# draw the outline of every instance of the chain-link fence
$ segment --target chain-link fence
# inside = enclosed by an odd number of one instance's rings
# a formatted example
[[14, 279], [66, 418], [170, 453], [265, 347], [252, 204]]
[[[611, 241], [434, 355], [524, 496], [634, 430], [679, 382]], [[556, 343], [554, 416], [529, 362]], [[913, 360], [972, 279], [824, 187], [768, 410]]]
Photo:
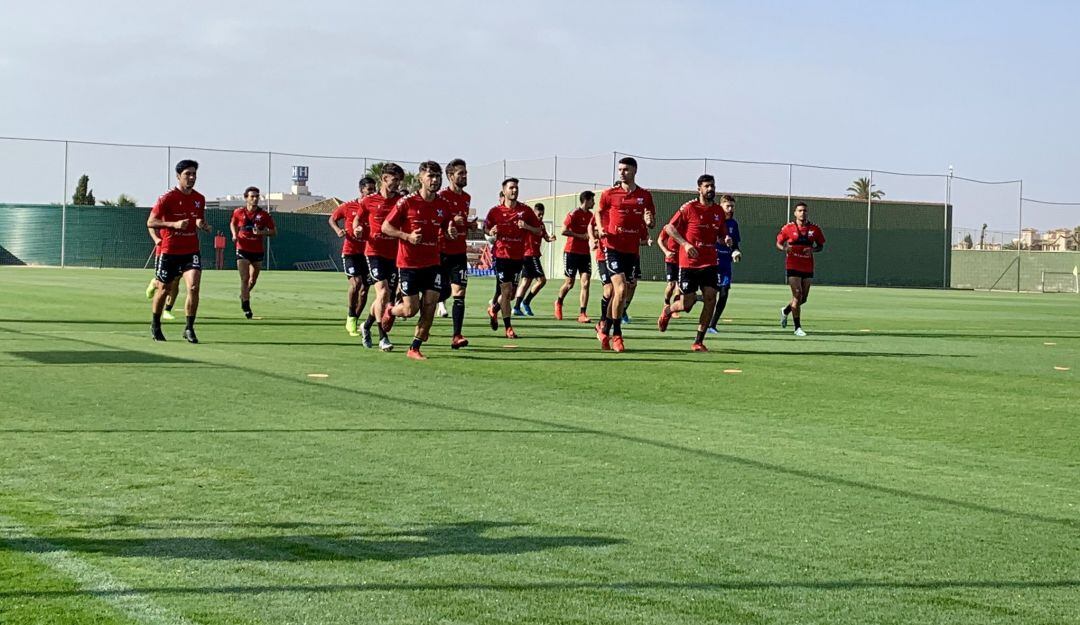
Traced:
[[[1080, 203], [1059, 203], [1023, 198], [1022, 181], [983, 181], [951, 173], [918, 174], [800, 164], [713, 158], [670, 159], [633, 155], [639, 162], [638, 181], [657, 195], [662, 219], [693, 195], [697, 177], [706, 172], [716, 177], [719, 191], [737, 195], [745, 261], [737, 270], [743, 281], [773, 281], [782, 276], [782, 261], [773, 245], [777, 230], [791, 218], [791, 207], [800, 200], [810, 203], [812, 220], [822, 227], [830, 242], [818, 261], [818, 274], [824, 283], [1045, 291], [1046, 275], [1071, 271], [1080, 257]], [[184, 157], [200, 161], [198, 189], [207, 197], [213, 229], [228, 232], [228, 213], [240, 204], [244, 187], [259, 186], [279, 222], [280, 235], [270, 242], [269, 268], [291, 268], [295, 262], [336, 257], [339, 243], [325, 223], [336, 202], [355, 197], [357, 182], [374, 163], [392, 161], [414, 173], [420, 161], [365, 156], [296, 154], [279, 152], [11, 138], [0, 138], [0, 263], [143, 267], [151, 249], [145, 229], [146, 207], [175, 184], [174, 163]], [[614, 153], [581, 158], [560, 157], [469, 164], [469, 191], [480, 217], [496, 204], [502, 179], [519, 178], [522, 201], [545, 201], [553, 230], [560, 230], [562, 217], [577, 204], [577, 194], [585, 188], [599, 192], [613, 183], [617, 160], [630, 154]], [[561, 268], [562, 239], [544, 246], [548, 270], [555, 275]], [[87, 175], [96, 205], [74, 205], [73, 198], [80, 178]], [[646, 274], [655, 278], [663, 274], [658, 252], [645, 249]], [[305, 179], [296, 180], [296, 167], [307, 167]]]

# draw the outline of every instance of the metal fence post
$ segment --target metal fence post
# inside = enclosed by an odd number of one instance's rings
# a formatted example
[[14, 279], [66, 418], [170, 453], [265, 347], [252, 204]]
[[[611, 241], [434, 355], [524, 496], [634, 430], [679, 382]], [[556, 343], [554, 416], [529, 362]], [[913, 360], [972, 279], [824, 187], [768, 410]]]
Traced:
[[[552, 200], [550, 210], [552, 217], [552, 230], [556, 230], [555, 221], [555, 216], [557, 212], [557, 205], [558, 191], [557, 187], [558, 181], [558, 157], [556, 153], [553, 158], [553, 177]], [[555, 275], [554, 256], [554, 252], [555, 248], [552, 242], [544, 242], [548, 247], [548, 252], [549, 263], [548, 273], [553, 276]]]
[[703, 174], [708, 174], [708, 159], [707, 157], [703, 159], [703, 161], [704, 165]]
[[793, 164], [788, 164], [788, 176], [787, 199], [787, 210], [786, 223], [791, 221], [792, 188], [793, 168]]
[[1019, 293], [1021, 289], [1021, 252], [1023, 241], [1022, 242], [1023, 220], [1023, 181], [1021, 178], [1018, 182], [1019, 189], [1018, 206], [1018, 225], [1017, 254], [1017, 292]]
[[865, 271], [864, 286], [869, 286], [870, 266], [870, 255], [871, 243], [870, 239], [871, 227], [871, 220], [873, 177], [873, 170], [870, 170], [868, 179], [867, 192], [867, 218], [866, 241], [866, 248]]
[[68, 200], [69, 154], [69, 144], [67, 140], [64, 143], [64, 174], [62, 204], [61, 237], [60, 254], [60, 267], [65, 268], [66, 246], [66, 223]]
[[[270, 199], [270, 195], [272, 188], [272, 151], [267, 151], [267, 156], [268, 160], [267, 169], [266, 211], [271, 212]], [[266, 261], [265, 266], [267, 270], [271, 270], [273, 264], [271, 250], [271, 237], [264, 237], [266, 244]]]
[[945, 204], [943, 215], [943, 228], [945, 231], [945, 246], [943, 262], [943, 288], [948, 288], [950, 285], [950, 276], [948, 275], [949, 257], [951, 253], [952, 235], [949, 226], [949, 213], [951, 202], [951, 187], [953, 175], [953, 168], [950, 164], [946, 182]]

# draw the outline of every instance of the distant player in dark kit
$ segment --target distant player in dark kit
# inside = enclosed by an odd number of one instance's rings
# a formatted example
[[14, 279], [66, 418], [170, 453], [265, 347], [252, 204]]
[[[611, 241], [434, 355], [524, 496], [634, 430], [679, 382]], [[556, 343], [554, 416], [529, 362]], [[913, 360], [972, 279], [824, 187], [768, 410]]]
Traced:
[[602, 191], [596, 221], [606, 246], [605, 251], [606, 265], [612, 286], [612, 296], [605, 325], [599, 335], [603, 350], [606, 336], [610, 338], [610, 349], [621, 353], [625, 348], [622, 336], [622, 318], [631, 295], [631, 284], [635, 282], [640, 271], [640, 245], [647, 237], [647, 230], [654, 225], [655, 209], [651, 193], [636, 184], [637, 162], [631, 156], [619, 160], [617, 167], [619, 182], [616, 186]]
[[464, 159], [453, 159], [446, 165], [447, 188], [441, 190], [438, 195], [449, 204], [453, 223], [459, 234], [452, 240], [441, 235], [441, 263], [443, 272], [441, 300], [452, 298], [451, 311], [453, 330], [451, 349], [459, 349], [468, 346], [469, 342], [463, 335], [463, 323], [466, 309], [465, 300], [468, 282], [467, 232], [469, 227], [475, 225], [475, 219], [471, 214], [471, 196], [464, 190], [467, 185], [467, 167]]
[[789, 313], [793, 317], [795, 328], [794, 335], [801, 337], [807, 336], [801, 325], [801, 307], [806, 303], [814, 274], [814, 254], [823, 250], [825, 239], [820, 227], [809, 221], [808, 215], [809, 211], [806, 202], [798, 202], [793, 209], [795, 220], [785, 225], [777, 235], [776, 248], [785, 253], [785, 266], [788, 284], [792, 293], [792, 301], [781, 310], [781, 328], [787, 328]]
[[716, 241], [727, 239], [730, 245], [723, 210], [716, 204], [715, 181], [712, 175], [704, 174], [697, 179], [698, 199], [687, 202], [675, 213], [664, 229], [679, 246], [679, 280], [680, 298], [669, 306], [665, 305], [657, 322], [661, 332], [665, 332], [674, 311], [690, 311], [697, 300], [697, 290], [701, 290], [704, 304], [692, 349], [695, 353], [708, 351], [704, 344], [704, 338], [714, 310], [720, 280], [717, 268]]
[[366, 308], [370, 279], [367, 260], [365, 254], [365, 242], [357, 237], [352, 226], [355, 217], [360, 208], [360, 202], [366, 197], [374, 193], [376, 184], [373, 178], [365, 176], [359, 181], [358, 188], [359, 194], [357, 199], [343, 203], [335, 209], [328, 219], [328, 223], [337, 236], [343, 240], [341, 253], [343, 270], [348, 279], [346, 330], [350, 336], [360, 336], [357, 325]]
[[717, 240], [717, 249], [718, 269], [720, 280], [715, 309], [708, 330], [709, 334], [718, 333], [717, 325], [726, 306], [732, 282], [733, 264], [740, 261], [742, 254], [739, 248], [741, 240], [738, 223], [734, 217], [735, 205], [735, 198], [730, 195], [723, 195], [720, 200], [720, 205], [724, 212], [725, 222], [732, 245], [728, 246], [726, 241]]
[[451, 205], [437, 194], [442, 184], [442, 170], [440, 165], [432, 160], [419, 165], [420, 190], [400, 200], [382, 223], [382, 234], [399, 240], [397, 259], [400, 286], [403, 298], [401, 302], [392, 306], [388, 304], [382, 314], [381, 325], [387, 333], [396, 316], [408, 318], [420, 313], [412, 343], [407, 354], [410, 359], [427, 360], [420, 350], [421, 345], [428, 340], [431, 326], [442, 289], [443, 272], [440, 261], [440, 231], [444, 234], [446, 242], [458, 237]]
[[541, 259], [542, 255], [541, 247], [543, 242], [553, 242], [555, 238], [549, 235], [543, 222], [545, 208], [542, 203], [538, 203], [533, 206], [534, 212], [541, 223], [542, 232], [539, 234], [525, 233], [525, 252], [520, 283], [517, 290], [513, 313], [518, 316], [535, 316], [531, 308], [531, 302], [547, 282]]
[[522, 269], [525, 250], [525, 237], [528, 232], [539, 236], [543, 231], [543, 225], [528, 205], [517, 202], [519, 191], [519, 181], [515, 178], [506, 178], [502, 184], [502, 198], [500, 204], [490, 209], [485, 219], [484, 227], [485, 233], [495, 238], [495, 270], [499, 293], [499, 299], [487, 308], [492, 330], [498, 330], [497, 315], [501, 310], [507, 338], [514, 339], [519, 337], [512, 326], [511, 313], [511, 304], [517, 281]]
[[561, 234], [567, 238], [564, 248], [564, 281], [560, 288], [554, 307], [554, 315], [557, 320], [563, 320], [563, 304], [565, 298], [573, 286], [575, 277], [579, 277], [580, 286], [578, 323], [592, 323], [587, 314], [591, 276], [590, 242], [595, 238], [595, 229], [592, 212], [595, 202], [595, 193], [591, 191], [583, 191], [579, 196], [579, 207], [566, 216]]
[[158, 258], [156, 276], [160, 285], [152, 300], [152, 312], [151, 335], [157, 342], [166, 340], [161, 330], [160, 322], [167, 294], [171, 284], [183, 275], [187, 288], [187, 297], [185, 305], [186, 322], [183, 337], [190, 343], [198, 343], [194, 328], [198, 308], [201, 273], [200, 247], [196, 229], [211, 233], [212, 229], [205, 221], [205, 198], [194, 190], [197, 177], [198, 162], [186, 159], [178, 162], [175, 168], [178, 183], [176, 187], [160, 197], [152, 209], [146, 224], [148, 228], [157, 229], [161, 237], [161, 254]]
[[250, 186], [244, 192], [246, 207], [237, 208], [233, 213], [230, 222], [232, 238], [236, 246], [237, 266], [240, 276], [240, 298], [242, 310], [246, 318], [251, 319], [253, 315], [250, 305], [250, 293], [255, 288], [265, 255], [265, 238], [276, 236], [277, 230], [272, 216], [258, 205], [261, 193], [257, 187]]
[[[383, 233], [382, 226], [386, 217], [403, 196], [397, 189], [404, 177], [404, 170], [396, 163], [387, 163], [380, 172], [380, 191], [360, 199], [359, 209], [353, 219], [352, 227], [357, 238], [365, 241], [365, 252], [369, 273], [369, 283], [375, 287], [375, 297], [368, 316], [361, 329], [363, 347], [372, 347], [371, 330], [387, 307], [394, 302], [397, 286], [397, 268], [398, 240]], [[387, 333], [391, 327], [377, 326], [380, 334], [379, 348], [386, 353], [394, 348]]]

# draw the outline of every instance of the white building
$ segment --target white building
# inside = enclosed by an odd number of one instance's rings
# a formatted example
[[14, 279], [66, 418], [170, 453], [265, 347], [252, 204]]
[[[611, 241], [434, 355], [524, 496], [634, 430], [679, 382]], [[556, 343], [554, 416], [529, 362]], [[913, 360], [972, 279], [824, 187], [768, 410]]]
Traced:
[[[295, 212], [311, 205], [320, 203], [327, 199], [326, 197], [312, 194], [307, 186], [309, 170], [308, 166], [292, 166], [292, 185], [288, 193], [278, 192], [265, 192], [262, 196], [263, 206], [274, 212]], [[235, 209], [247, 205], [244, 197], [240, 195], [228, 195], [207, 202], [207, 208]]]

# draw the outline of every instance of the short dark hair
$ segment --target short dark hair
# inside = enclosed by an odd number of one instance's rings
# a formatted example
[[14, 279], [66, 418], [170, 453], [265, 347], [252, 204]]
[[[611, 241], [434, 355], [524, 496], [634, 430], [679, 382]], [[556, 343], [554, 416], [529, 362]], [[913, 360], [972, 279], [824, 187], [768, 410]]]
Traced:
[[376, 181], [370, 176], [365, 176], [359, 180], [358, 187], [362, 187], [370, 185], [372, 186], [376, 185]]
[[808, 207], [807, 203], [803, 201], [799, 201], [794, 205], [793, 209], [798, 207], [800, 206], [808, 208]]
[[619, 164], [630, 166], [636, 169], [638, 168], [638, 164], [635, 158], [627, 156], [623, 158], [618, 161], [618, 165]]
[[512, 182], [515, 183], [520, 183], [519, 179], [513, 177], [509, 177], [509, 178], [504, 179], [501, 184], [501, 187], [505, 188], [508, 184]]
[[196, 161], [189, 159], [183, 159], [178, 162], [175, 167], [175, 171], [178, 175], [188, 168], [194, 168], [197, 172], [199, 165]]
[[423, 173], [428, 172], [426, 173], [442, 174], [442, 169], [441, 165], [437, 162], [428, 160], [420, 163], [418, 172]]
[[595, 197], [595, 192], [588, 190], [579, 193], [579, 203], [585, 203], [586, 201]]
[[537, 202], [533, 207], [535, 211], [544, 211], [545, 207], [543, 203], [542, 203]]
[[380, 175], [385, 174], [395, 176], [400, 178], [404, 178], [404, 171], [401, 166], [395, 163], [389, 162], [391, 163], [387, 163], [382, 167]]
[[735, 197], [729, 194], [725, 194], [721, 196], [720, 201], [721, 203], [728, 202], [733, 204], [737, 203]]
[[248, 186], [244, 191], [243, 195], [246, 199], [249, 193], [253, 192], [257, 194], [261, 194], [260, 190], [258, 187], [252, 186]]
[[711, 182], [715, 184], [715, 179], [713, 175], [707, 174], [703, 174], [698, 177], [697, 182], [697, 186], [700, 187], [703, 183]]
[[445, 170], [448, 176], [455, 173], [457, 169], [466, 167], [466, 163], [463, 159], [459, 158], [455, 158], [447, 163]]

